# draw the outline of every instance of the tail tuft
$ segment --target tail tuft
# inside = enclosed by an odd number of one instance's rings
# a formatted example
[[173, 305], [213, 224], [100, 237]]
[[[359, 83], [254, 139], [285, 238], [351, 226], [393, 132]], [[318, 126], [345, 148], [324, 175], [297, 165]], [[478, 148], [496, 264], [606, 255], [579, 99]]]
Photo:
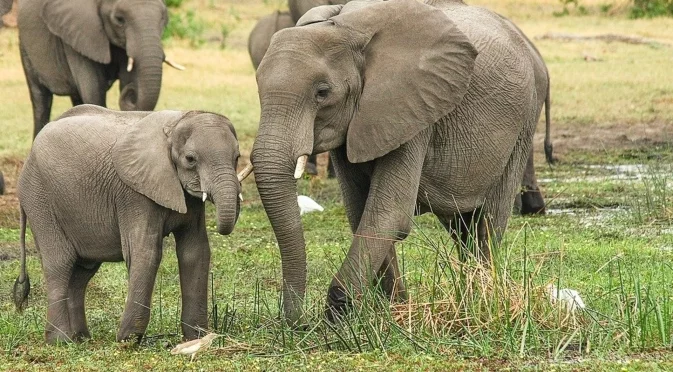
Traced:
[[15, 282], [12, 295], [15, 306], [18, 313], [22, 313], [26, 308], [28, 296], [30, 291], [30, 280], [27, 274], [22, 282], [18, 276]]
[[553, 156], [553, 145], [550, 143], [545, 143], [544, 147], [545, 157], [548, 164], [553, 165], [556, 161], [556, 160]]

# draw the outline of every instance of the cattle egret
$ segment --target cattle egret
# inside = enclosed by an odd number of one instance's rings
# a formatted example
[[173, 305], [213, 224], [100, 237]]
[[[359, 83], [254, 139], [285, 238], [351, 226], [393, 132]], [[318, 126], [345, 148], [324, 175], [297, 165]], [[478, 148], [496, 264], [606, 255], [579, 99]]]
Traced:
[[179, 344], [171, 350], [171, 354], [174, 355], [180, 354], [185, 355], [191, 355], [190, 364], [194, 359], [195, 355], [200, 351], [207, 349], [211, 344], [214, 339], [220, 335], [214, 333], [210, 333], [202, 338], [189, 341]]
[[580, 296], [578, 291], [571, 289], [566, 288], [558, 289], [554, 284], [547, 284], [546, 289], [551, 303], [553, 304], [558, 303], [566, 308], [571, 313], [578, 309], [585, 309], [585, 304]]
[[304, 215], [303, 214], [317, 211], [321, 212], [325, 209], [312, 199], [310, 197], [302, 195], [298, 195], [297, 199], [300, 210], [300, 215]]

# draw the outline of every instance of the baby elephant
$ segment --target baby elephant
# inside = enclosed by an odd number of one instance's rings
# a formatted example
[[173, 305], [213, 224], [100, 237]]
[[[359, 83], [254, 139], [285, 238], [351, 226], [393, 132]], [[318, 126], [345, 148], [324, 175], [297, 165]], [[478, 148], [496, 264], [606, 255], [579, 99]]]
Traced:
[[196, 111], [118, 112], [91, 105], [81, 105], [68, 111], [56, 121], [47, 125], [37, 136], [19, 179], [18, 190], [21, 212], [22, 269], [14, 288], [14, 302], [21, 311], [29, 291], [29, 283], [25, 268], [25, 233], [26, 219], [30, 222], [36, 244], [41, 256], [47, 295], [47, 322], [45, 336], [48, 343], [77, 340], [90, 337], [85, 316], [84, 303], [86, 286], [103, 262], [125, 261], [128, 272], [128, 293], [117, 340], [141, 340], [149, 322], [151, 297], [162, 254], [162, 239], [172, 232], [175, 238], [182, 295], [182, 328], [185, 339], [198, 338], [200, 329], [207, 328], [207, 281], [209, 272], [210, 252], [206, 228], [204, 202], [208, 199], [215, 204], [217, 211], [217, 231], [224, 236], [231, 233], [238, 218], [240, 182], [250, 170], [235, 174], [239, 151], [235, 130], [227, 118], [216, 114]]

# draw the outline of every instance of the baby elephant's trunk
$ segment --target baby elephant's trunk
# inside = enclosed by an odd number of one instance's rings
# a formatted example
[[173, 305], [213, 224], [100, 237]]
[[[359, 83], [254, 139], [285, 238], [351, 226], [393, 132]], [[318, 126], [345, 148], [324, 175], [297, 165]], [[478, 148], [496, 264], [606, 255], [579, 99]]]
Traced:
[[30, 281], [26, 269], [26, 249], [25, 245], [26, 225], [26, 215], [24, 210], [20, 206], [20, 237], [21, 259], [21, 271], [14, 284], [13, 293], [12, 293], [17, 312], [21, 313], [25, 308], [30, 290]]

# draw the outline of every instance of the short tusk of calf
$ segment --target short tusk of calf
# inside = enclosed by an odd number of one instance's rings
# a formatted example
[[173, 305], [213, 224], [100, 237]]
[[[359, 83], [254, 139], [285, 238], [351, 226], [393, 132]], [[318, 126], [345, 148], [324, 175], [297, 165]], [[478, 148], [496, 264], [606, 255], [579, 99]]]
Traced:
[[297, 179], [301, 178], [304, 172], [308, 157], [308, 155], [301, 155], [297, 160], [297, 162], [294, 174], [294, 178]]
[[128, 60], [127, 68], [127, 72], [131, 72], [133, 68], [134, 64], [134, 59], [131, 57], [129, 57]]
[[238, 196], [239, 199], [242, 203], [243, 199], [242, 193], [239, 193]]
[[203, 192], [202, 197], [202, 202], [206, 203], [205, 202], [207, 198], [207, 193], [205, 192]]
[[253, 170], [253, 166], [252, 163], [250, 163], [239, 173], [238, 174], [238, 179], [239, 183], [243, 181], [244, 179], [248, 177]]
[[184, 71], [186, 68], [183, 66], [177, 63], [172, 61], [168, 58], [164, 58], [164, 63], [168, 64], [169, 66], [181, 71]]

